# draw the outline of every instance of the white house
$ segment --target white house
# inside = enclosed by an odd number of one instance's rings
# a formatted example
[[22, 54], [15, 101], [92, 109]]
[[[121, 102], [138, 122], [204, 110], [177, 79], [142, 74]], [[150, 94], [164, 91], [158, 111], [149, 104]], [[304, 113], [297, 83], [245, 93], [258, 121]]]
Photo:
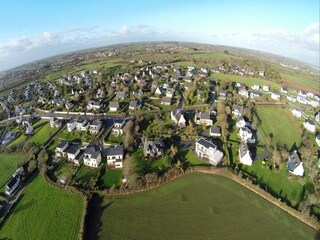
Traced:
[[242, 127], [241, 129], [240, 127], [239, 135], [241, 139], [241, 140], [246, 142], [250, 139], [252, 138], [252, 134], [251, 130], [247, 127]]
[[262, 88], [262, 90], [267, 92], [270, 91], [270, 86], [268, 85], [263, 85]]
[[209, 132], [210, 136], [215, 137], [220, 137], [221, 135], [221, 128], [219, 127], [210, 127], [210, 134]]
[[111, 135], [116, 136], [116, 137], [119, 136], [123, 135], [123, 128], [126, 122], [124, 119], [116, 119], [115, 121], [114, 119], [113, 129], [112, 127]]
[[33, 128], [31, 124], [27, 121], [23, 121], [22, 124], [23, 127], [26, 135], [30, 135], [33, 134]]
[[99, 132], [101, 128], [102, 124], [100, 120], [98, 119], [94, 120], [89, 126], [89, 130], [90, 134], [95, 135], [97, 135]]
[[239, 155], [240, 163], [250, 166], [252, 165], [253, 161], [251, 153], [248, 147], [247, 143], [242, 142], [239, 147]]
[[19, 176], [15, 176], [14, 178], [13, 176], [7, 185], [5, 189], [5, 194], [8, 194], [6, 195], [11, 196], [14, 191], [19, 187], [21, 180], [20, 182], [20, 178]]
[[260, 86], [255, 84], [254, 85], [250, 87], [254, 90], [260, 90]]
[[314, 133], [316, 130], [316, 126], [314, 122], [312, 120], [308, 119], [303, 123], [303, 124], [305, 128], [309, 131]]
[[145, 140], [144, 145], [144, 150], [143, 148], [144, 156], [146, 157], [157, 158], [163, 155], [165, 147], [165, 146], [162, 140]]
[[278, 101], [280, 100], [280, 94], [273, 92], [271, 94], [271, 98]]
[[308, 104], [315, 108], [319, 106], [319, 101], [315, 100], [308, 100]]
[[244, 89], [242, 89], [238, 91], [238, 94], [244, 97], [249, 98], [249, 92], [246, 90]]
[[316, 142], [320, 148], [320, 133], [318, 136], [317, 134], [316, 141]]
[[301, 96], [298, 95], [297, 98], [297, 102], [298, 102], [302, 104], [308, 104], [308, 101], [305, 97]]
[[291, 111], [293, 115], [294, 116], [298, 118], [301, 118], [302, 116], [302, 111], [299, 109], [295, 108], [291, 110]]
[[204, 138], [198, 138], [200, 139], [196, 139], [195, 147], [195, 151], [197, 156], [202, 159], [208, 159], [210, 164], [216, 166], [220, 163], [223, 158], [223, 153], [216, 148], [218, 147], [209, 140]]
[[72, 132], [76, 127], [76, 123], [74, 119], [71, 119], [67, 124], [67, 130], [68, 132]]
[[236, 127], [241, 128], [245, 127], [246, 125], [246, 123], [243, 117], [241, 116], [236, 123]]
[[65, 151], [68, 146], [69, 146], [69, 142], [65, 140], [62, 140], [56, 148], [55, 151], [55, 155], [57, 158], [64, 157], [65, 155]]
[[177, 126], [182, 127], [186, 127], [186, 119], [184, 118], [184, 114], [180, 111], [182, 110], [174, 110], [172, 111], [171, 112], [171, 119]]
[[213, 123], [212, 119], [210, 118], [210, 114], [208, 113], [204, 113], [200, 112], [200, 113], [195, 114], [195, 123], [201, 125], [207, 126], [211, 126]]
[[287, 87], [281, 87], [280, 91], [283, 93], [288, 93], [288, 91]]
[[320, 122], [320, 112], [318, 112], [315, 117], [316, 121], [319, 122]]
[[88, 125], [88, 121], [84, 118], [79, 119], [76, 123], [76, 129], [79, 131], [87, 131]]
[[83, 156], [84, 165], [91, 167], [93, 167], [97, 168], [101, 162], [101, 155], [99, 146], [95, 145], [92, 145], [87, 147], [84, 152], [84, 158]]
[[111, 112], [115, 112], [119, 110], [119, 103], [117, 102], [110, 102], [109, 107], [109, 111]]
[[121, 146], [115, 146], [117, 147], [112, 146], [107, 148], [106, 151], [107, 160], [107, 164], [109, 168], [122, 168], [123, 166], [123, 161], [124, 151], [123, 146], [119, 145]]
[[296, 102], [297, 100], [297, 98], [293, 96], [287, 96], [287, 99], [292, 102]]
[[74, 161], [74, 160], [76, 157], [80, 152], [80, 148], [78, 143], [75, 143], [71, 142], [65, 150], [64, 152], [67, 154], [68, 161]]
[[243, 105], [233, 104], [232, 109], [232, 114], [238, 117], [240, 117], [242, 115], [243, 109]]
[[303, 176], [304, 174], [304, 170], [302, 161], [301, 161], [299, 156], [296, 150], [294, 152], [290, 154], [287, 164], [288, 169], [290, 173], [299, 176]]
[[99, 110], [101, 107], [100, 102], [96, 102], [91, 100], [91, 101], [88, 102], [87, 107], [88, 110]]

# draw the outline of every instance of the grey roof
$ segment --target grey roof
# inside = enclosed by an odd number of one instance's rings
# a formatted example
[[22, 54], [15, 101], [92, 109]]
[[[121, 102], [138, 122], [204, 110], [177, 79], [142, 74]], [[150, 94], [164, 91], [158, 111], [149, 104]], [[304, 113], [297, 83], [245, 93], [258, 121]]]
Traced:
[[205, 112], [204, 113], [200, 113], [199, 115], [201, 120], [202, 119], [210, 119], [210, 114]]
[[298, 151], [295, 151], [290, 154], [288, 162], [287, 161], [288, 168], [290, 171], [294, 171], [296, 167], [297, 168], [300, 165], [301, 161], [299, 156], [297, 152]]
[[69, 142], [67, 140], [64, 140], [60, 141], [59, 146], [58, 144], [57, 148], [66, 148], [64, 147], [68, 146]]
[[211, 133], [220, 134], [221, 134], [221, 128], [219, 127], [211, 127], [210, 130]]
[[79, 143], [77, 143], [71, 142], [65, 151], [67, 153], [71, 154], [75, 154], [79, 149]]
[[216, 145], [214, 144], [209, 140], [204, 138], [199, 138], [201, 139], [196, 139], [196, 143], [197, 142], [206, 148], [213, 147], [211, 148], [216, 148]]
[[315, 125], [313, 121], [311, 119], [307, 119], [306, 122], [310, 125]]
[[125, 92], [123, 91], [119, 91], [118, 93], [117, 91], [116, 98], [125, 98]]
[[71, 120], [67, 123], [71, 124], [75, 122], [75, 120], [72, 118], [73, 119], [69, 119]]
[[10, 189], [15, 185], [18, 180], [18, 178], [17, 177], [13, 177], [7, 185], [8, 188]]
[[107, 156], [122, 155], [124, 154], [124, 149], [122, 145], [121, 145], [114, 147], [115, 146], [108, 147], [106, 150], [106, 154]]
[[161, 102], [166, 102], [171, 103], [172, 99], [171, 97], [162, 97]]
[[243, 110], [243, 106], [241, 105], [235, 104], [234, 103], [232, 107], [233, 111], [237, 110], [238, 112], [242, 113]]
[[239, 147], [241, 159], [244, 155], [246, 155], [249, 150], [250, 153], [247, 143], [243, 142], [242, 142]]
[[119, 108], [119, 103], [117, 102], [110, 102], [109, 106], [111, 109], [111, 107], [115, 108]]

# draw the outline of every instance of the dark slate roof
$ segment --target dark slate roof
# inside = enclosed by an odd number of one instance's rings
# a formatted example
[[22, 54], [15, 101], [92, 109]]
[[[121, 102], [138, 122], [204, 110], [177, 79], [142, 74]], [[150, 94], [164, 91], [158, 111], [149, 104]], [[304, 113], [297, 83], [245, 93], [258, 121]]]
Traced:
[[211, 127], [210, 130], [211, 133], [220, 134], [221, 134], [221, 128], [219, 127]]
[[86, 154], [90, 154], [94, 159], [94, 156], [97, 156], [100, 152], [100, 147], [97, 145], [93, 145], [89, 146], [86, 148], [84, 153]]
[[204, 138], [200, 138], [200, 139], [195, 140], [200, 144], [206, 148], [212, 147], [213, 148], [217, 147], [209, 140]]
[[59, 146], [58, 144], [57, 148], [62, 148], [66, 147], [69, 143], [67, 140], [63, 140], [61, 142], [60, 140]]
[[84, 154], [84, 150], [80, 150], [79, 154], [75, 157], [75, 160], [81, 161], [83, 158]]
[[67, 153], [74, 154], [78, 151], [79, 147], [79, 144], [77, 143], [70, 143], [66, 150], [64, 151]]
[[287, 165], [288, 163], [288, 167], [290, 171], [294, 171], [296, 167], [297, 168], [299, 166], [301, 161], [299, 156], [297, 152], [298, 151], [294, 151], [294, 152], [290, 154], [289, 159]]
[[106, 155], [108, 156], [119, 155], [123, 155], [124, 153], [124, 149], [122, 145], [121, 145], [114, 147], [115, 146], [108, 147], [106, 150]]
[[315, 125], [313, 121], [311, 119], [307, 119], [306, 122], [310, 125]]
[[18, 178], [17, 177], [13, 177], [7, 185], [7, 187], [11, 189], [16, 183], [18, 180]]

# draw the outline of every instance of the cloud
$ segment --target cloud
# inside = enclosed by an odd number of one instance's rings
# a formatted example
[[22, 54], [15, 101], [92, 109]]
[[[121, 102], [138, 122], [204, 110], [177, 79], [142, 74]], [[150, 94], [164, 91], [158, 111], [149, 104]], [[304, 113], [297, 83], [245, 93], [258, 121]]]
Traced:
[[153, 30], [153, 28], [147, 25], [141, 24], [137, 24], [139, 25], [135, 25], [127, 26], [128, 25], [122, 26], [122, 27], [120, 31], [118, 33], [122, 35], [146, 35], [153, 34], [157, 33]]

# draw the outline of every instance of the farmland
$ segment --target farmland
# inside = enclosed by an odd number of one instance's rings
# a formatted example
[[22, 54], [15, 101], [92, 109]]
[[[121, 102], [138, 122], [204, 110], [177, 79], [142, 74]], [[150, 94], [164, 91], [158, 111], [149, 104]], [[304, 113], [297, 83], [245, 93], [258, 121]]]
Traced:
[[[286, 145], [289, 151], [293, 145], [300, 146], [301, 140], [301, 131], [298, 123], [293, 117], [289, 110], [280, 108], [274, 108], [257, 106], [257, 114], [261, 121], [261, 130], [265, 137], [271, 134], [271, 140], [274, 145], [278, 144], [282, 146]], [[287, 130], [288, 126], [291, 126], [289, 131]]]
[[13, 212], [5, 223], [0, 232], [0, 239], [7, 239], [78, 239], [79, 237], [80, 224], [82, 213], [84, 206], [82, 199], [77, 196], [62, 190], [52, 187], [39, 176], [37, 176], [26, 189], [20, 199]]
[[9, 154], [1, 153], [0, 156], [0, 167], [1, 171], [0, 178], [0, 188], [2, 188], [2, 187], [13, 173], [16, 169], [18, 164], [24, 163], [28, 158], [28, 156], [19, 154]]
[[110, 199], [97, 196], [91, 204], [89, 215], [87, 239], [92, 239], [96, 238], [107, 239], [233, 239], [313, 239], [316, 234], [314, 230], [248, 190], [229, 180], [219, 176], [215, 176], [198, 173], [194, 173], [179, 178], [158, 188], [142, 193]]

